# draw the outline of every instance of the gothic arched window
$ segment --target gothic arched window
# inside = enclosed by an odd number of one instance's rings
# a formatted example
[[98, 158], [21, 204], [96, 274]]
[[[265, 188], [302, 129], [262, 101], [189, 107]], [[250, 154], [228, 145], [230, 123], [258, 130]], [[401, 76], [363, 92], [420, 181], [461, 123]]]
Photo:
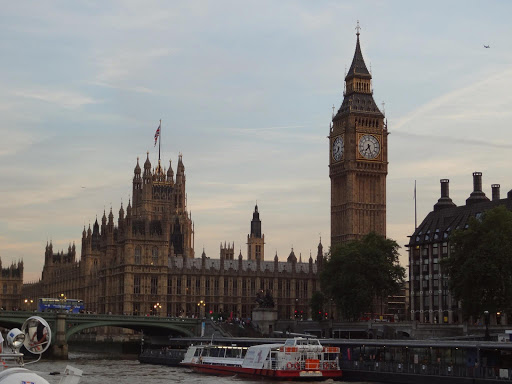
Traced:
[[135, 249], [135, 264], [141, 264], [141, 259], [142, 251], [140, 246], [137, 246]]
[[152, 262], [154, 265], [158, 264], [158, 248], [156, 247], [155, 246], [152, 250]]

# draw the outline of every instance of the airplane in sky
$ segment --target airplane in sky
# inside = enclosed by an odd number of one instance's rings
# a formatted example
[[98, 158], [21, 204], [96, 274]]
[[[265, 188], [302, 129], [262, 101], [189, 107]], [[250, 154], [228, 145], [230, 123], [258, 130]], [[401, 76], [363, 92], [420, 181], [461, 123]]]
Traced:
[[485, 45], [484, 43], [484, 48], [490, 48], [490, 45]]

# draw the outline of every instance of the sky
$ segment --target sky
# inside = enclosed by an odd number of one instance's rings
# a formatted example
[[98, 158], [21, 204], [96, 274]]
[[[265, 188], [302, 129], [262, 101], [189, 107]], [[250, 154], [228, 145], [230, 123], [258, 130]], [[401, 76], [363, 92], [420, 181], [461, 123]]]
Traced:
[[315, 252], [321, 236], [326, 251], [330, 244], [330, 182], [328, 174], [329, 143], [327, 138], [333, 107], [341, 106], [345, 70], [350, 66], [356, 43], [355, 26], [359, 19], [363, 56], [373, 75], [374, 100], [385, 109], [389, 132], [389, 173], [387, 179], [387, 235], [401, 245], [401, 264], [407, 266], [406, 245], [414, 229], [414, 183], [416, 179], [418, 222], [430, 211], [440, 195], [439, 179], [450, 178], [450, 196], [457, 205], [463, 205], [472, 190], [472, 172], [483, 172], [484, 193], [491, 196], [491, 183], [501, 184], [502, 198], [512, 187], [511, 151], [512, 147], [512, 22], [512, 2], [506, 1], [272, 1], [92, 1], [4, 2], [0, 16], [0, 253], [3, 267], [23, 259], [25, 282], [40, 279], [46, 242], [52, 240], [55, 250], [66, 249], [74, 241], [80, 254], [81, 231], [112, 206], [116, 221], [120, 205], [129, 202], [137, 156], [144, 161], [147, 150], [153, 166], [157, 163], [159, 149], [154, 147], [154, 132], [162, 118], [162, 160], [166, 166], [171, 159], [175, 170], [181, 152], [186, 172], [188, 209], [195, 224], [195, 251], [218, 259], [220, 243], [231, 242], [246, 255], [246, 241], [254, 206], [257, 201], [265, 240], [265, 258], [285, 260], [291, 249], [305, 261]]

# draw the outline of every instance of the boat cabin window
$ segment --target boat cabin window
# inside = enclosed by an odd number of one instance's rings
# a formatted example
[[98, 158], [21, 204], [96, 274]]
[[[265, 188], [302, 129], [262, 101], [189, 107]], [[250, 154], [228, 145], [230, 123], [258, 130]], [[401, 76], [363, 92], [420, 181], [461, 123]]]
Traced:
[[209, 348], [208, 351], [208, 356], [213, 357], [224, 357], [225, 351], [225, 349], [223, 348]]
[[294, 346], [295, 344], [295, 340], [293, 339], [287, 339], [285, 342], [285, 346]]
[[246, 351], [247, 350], [241, 347], [227, 347], [225, 357], [238, 358], [243, 358], [244, 355]]
[[201, 352], [202, 349], [198, 348], [195, 350], [194, 356], [200, 356]]

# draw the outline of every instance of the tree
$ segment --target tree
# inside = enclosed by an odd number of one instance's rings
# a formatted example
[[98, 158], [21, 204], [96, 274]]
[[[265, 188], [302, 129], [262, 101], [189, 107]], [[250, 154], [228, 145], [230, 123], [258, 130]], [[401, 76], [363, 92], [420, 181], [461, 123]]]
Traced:
[[323, 293], [318, 291], [314, 291], [312, 295], [310, 302], [311, 311], [312, 315], [312, 320], [317, 321], [319, 321], [323, 319], [324, 301], [325, 299]]
[[466, 229], [454, 231], [450, 237], [450, 242], [452, 249], [448, 258], [444, 260], [442, 264], [449, 276], [449, 287], [456, 299], [461, 301], [463, 313], [466, 317], [473, 316], [480, 317], [486, 310], [493, 314], [499, 311], [505, 311], [509, 313], [512, 305], [512, 213], [503, 206], [499, 206], [486, 212], [478, 218], [471, 218]]
[[395, 241], [373, 233], [364, 236], [361, 240], [351, 241], [335, 247], [331, 249], [323, 268], [320, 279], [323, 292], [333, 300], [343, 317], [350, 320], [357, 320], [364, 312], [372, 312], [372, 305], [375, 299], [381, 299], [398, 292], [405, 277], [405, 269], [398, 264], [398, 245]]

